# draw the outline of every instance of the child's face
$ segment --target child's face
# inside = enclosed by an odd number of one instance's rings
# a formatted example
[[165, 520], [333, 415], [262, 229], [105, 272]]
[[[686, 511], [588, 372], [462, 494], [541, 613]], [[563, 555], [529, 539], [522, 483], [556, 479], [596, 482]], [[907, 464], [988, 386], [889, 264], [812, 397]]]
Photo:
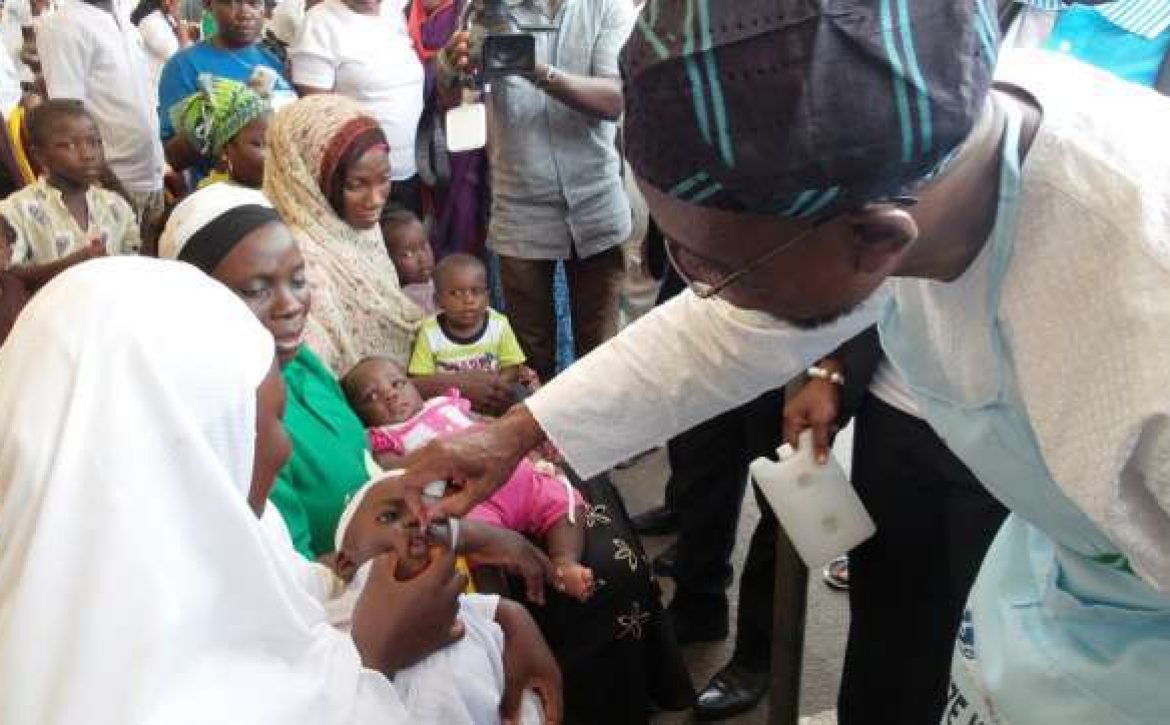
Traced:
[[397, 271], [401, 284], [423, 284], [430, 281], [434, 264], [434, 257], [423, 225], [417, 221], [406, 224], [399, 224], [390, 228], [383, 228], [383, 234], [388, 252]]
[[428, 560], [428, 545], [443, 544], [441, 540], [431, 538], [405, 503], [404, 490], [398, 479], [390, 478], [380, 483], [367, 492], [347, 527], [342, 544], [340, 563], [342, 568], [356, 571], [362, 564], [380, 554], [394, 552], [399, 560], [396, 576], [400, 579], [409, 579], [424, 568]]
[[487, 286], [486, 275], [482, 269], [469, 266], [447, 270], [440, 280], [436, 280], [435, 302], [443, 312], [444, 317], [457, 327], [470, 330], [478, 328], [483, 322], [488, 305]]
[[375, 359], [363, 362], [348, 375], [347, 386], [352, 392], [351, 398], [355, 410], [365, 425], [372, 427], [400, 423], [410, 419], [423, 408], [423, 400], [417, 389], [402, 370], [388, 360]]
[[266, 152], [266, 134], [268, 126], [268, 116], [263, 116], [253, 120], [240, 131], [224, 148], [224, 156], [227, 161], [232, 180], [242, 185], [257, 189], [262, 186]]
[[45, 147], [37, 147], [38, 154], [50, 175], [79, 187], [87, 187], [100, 181], [104, 164], [102, 140], [96, 124], [87, 116], [59, 117], [48, 131]]

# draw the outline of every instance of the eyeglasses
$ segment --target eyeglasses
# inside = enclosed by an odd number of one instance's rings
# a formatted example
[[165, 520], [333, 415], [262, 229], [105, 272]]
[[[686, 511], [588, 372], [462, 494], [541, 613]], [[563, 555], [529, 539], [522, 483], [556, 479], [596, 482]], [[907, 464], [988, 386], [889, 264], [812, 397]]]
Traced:
[[[814, 220], [809, 228], [751, 260], [739, 269], [729, 272], [720, 264], [689, 251], [669, 238], [663, 239], [667, 259], [691, 291], [700, 299], [711, 299], [749, 275], [766, 265], [783, 252], [811, 236], [822, 227], [845, 213]], [[872, 202], [866, 206], [886, 204], [902, 207], [913, 207], [919, 200], [914, 196], [895, 196]], [[689, 260], [686, 266], [679, 262], [680, 257]]]

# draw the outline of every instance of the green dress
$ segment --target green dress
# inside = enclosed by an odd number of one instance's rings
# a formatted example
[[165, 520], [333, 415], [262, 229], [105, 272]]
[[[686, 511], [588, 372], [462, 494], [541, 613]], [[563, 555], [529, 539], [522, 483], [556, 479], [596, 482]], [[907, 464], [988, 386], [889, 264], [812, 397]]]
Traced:
[[288, 397], [284, 421], [292, 442], [293, 451], [289, 461], [280, 473], [269, 498], [285, 519], [297, 550], [310, 559], [333, 551], [335, 527], [349, 495], [366, 481], [365, 458], [367, 439], [363, 425], [349, 406], [335, 377], [305, 345], [282, 370]]

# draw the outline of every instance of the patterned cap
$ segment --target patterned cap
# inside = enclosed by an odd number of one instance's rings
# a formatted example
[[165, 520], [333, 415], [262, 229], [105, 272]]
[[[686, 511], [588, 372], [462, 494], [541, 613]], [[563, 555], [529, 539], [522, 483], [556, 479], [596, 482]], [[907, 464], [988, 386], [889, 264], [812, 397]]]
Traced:
[[931, 174], [968, 135], [980, 112], [992, 78], [998, 35], [994, 0], [648, 0], [621, 58], [626, 104], [625, 139], [629, 160], [640, 178], [679, 199], [709, 207], [795, 217], [820, 216], [898, 193]]
[[259, 95], [247, 85], [228, 78], [218, 77], [205, 73], [198, 76], [198, 91], [173, 105], [169, 113], [176, 131], [185, 136], [201, 154], [213, 160], [218, 160], [225, 146], [247, 125], [271, 110], [268, 101]]

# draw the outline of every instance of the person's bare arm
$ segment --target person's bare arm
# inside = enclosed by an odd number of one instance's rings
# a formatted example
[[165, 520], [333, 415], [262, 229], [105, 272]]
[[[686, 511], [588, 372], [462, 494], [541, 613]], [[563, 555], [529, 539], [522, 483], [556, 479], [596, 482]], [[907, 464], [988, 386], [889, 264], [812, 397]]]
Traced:
[[406, 465], [407, 458], [392, 452], [373, 453], [375, 460], [382, 469], [386, 471], [391, 471], [401, 469]]
[[582, 522], [571, 523], [566, 516], [553, 525], [545, 535], [547, 553], [554, 564], [563, 563], [579, 563], [582, 554], [584, 545], [584, 535]]
[[[621, 115], [623, 108], [623, 97], [620, 79], [615, 76], [585, 76], [556, 69], [550, 81], [548, 64], [538, 63], [529, 79], [543, 91], [576, 111], [595, 118], [614, 121]], [[454, 34], [444, 50], [445, 58], [439, 65], [438, 99], [442, 107], [449, 108], [459, 104], [461, 88], [458, 81], [461, 72], [471, 68], [469, 53], [469, 38], [467, 33], [459, 32]]]
[[499, 373], [501, 380], [510, 386], [517, 385], [520, 381], [521, 371], [522, 365], [513, 365], [502, 368]]
[[563, 593], [582, 601], [592, 596], [595, 584], [592, 570], [580, 563], [584, 547], [584, 531], [582, 522], [578, 519], [575, 523], [569, 521], [568, 517], [563, 517], [545, 534], [545, 546], [555, 572], [554, 586]]
[[444, 394], [452, 388], [456, 388], [469, 400], [476, 411], [492, 415], [499, 415], [506, 411], [514, 401], [511, 386], [498, 374], [486, 372], [466, 372], [464, 373], [438, 373], [410, 378], [423, 398], [427, 399]]
[[561, 672], [548, 645], [531, 615], [519, 604], [502, 599], [497, 604], [496, 621], [504, 634], [504, 647], [503, 662], [505, 674], [505, 686], [500, 706], [503, 723], [519, 723], [522, 696], [525, 690], [532, 689], [541, 699], [546, 723], [560, 723], [562, 719], [563, 699]]
[[545, 602], [544, 592], [546, 583], [555, 583], [555, 572], [547, 556], [523, 536], [513, 531], [470, 519], [462, 519], [460, 523], [458, 553], [465, 556], [473, 566], [500, 566], [511, 575], [523, 579], [526, 598], [533, 603], [542, 606]]
[[558, 69], [553, 72], [550, 80], [550, 66], [539, 62], [530, 80], [545, 93], [578, 112], [601, 120], [616, 121], [621, 115], [623, 108], [623, 96], [620, 78], [615, 77], [593, 77], [574, 74]]
[[176, 171], [182, 171], [195, 165], [202, 161], [203, 157], [183, 134], [177, 134], [164, 143], [164, 152], [167, 163]]
[[52, 262], [41, 264], [33, 264], [14, 266], [9, 271], [24, 282], [30, 291], [34, 291], [45, 285], [60, 273], [80, 263], [105, 255], [104, 249], [98, 242]]

